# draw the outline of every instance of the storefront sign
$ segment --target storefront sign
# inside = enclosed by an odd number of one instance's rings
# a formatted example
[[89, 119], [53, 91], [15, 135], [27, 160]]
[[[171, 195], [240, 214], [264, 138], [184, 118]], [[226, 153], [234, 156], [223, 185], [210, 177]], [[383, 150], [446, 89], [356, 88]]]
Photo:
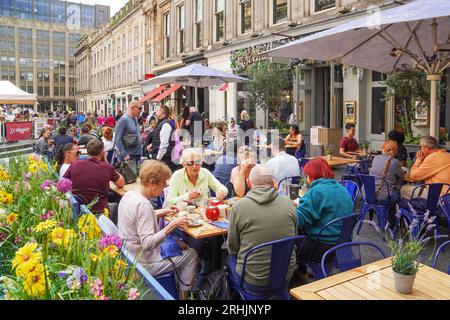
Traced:
[[7, 122], [5, 123], [6, 127], [6, 140], [10, 142], [12, 141], [27, 140], [31, 138], [32, 137], [33, 127], [33, 123], [30, 121], [26, 121], [24, 122]]
[[248, 66], [254, 63], [267, 60], [269, 58], [261, 55], [264, 53], [272, 49], [272, 43], [266, 43], [264, 44], [258, 45], [238, 50], [231, 52], [230, 61], [231, 59], [231, 68], [235, 74], [242, 74]]
[[318, 145], [319, 143], [319, 127], [311, 127], [310, 130], [310, 141], [311, 145]]

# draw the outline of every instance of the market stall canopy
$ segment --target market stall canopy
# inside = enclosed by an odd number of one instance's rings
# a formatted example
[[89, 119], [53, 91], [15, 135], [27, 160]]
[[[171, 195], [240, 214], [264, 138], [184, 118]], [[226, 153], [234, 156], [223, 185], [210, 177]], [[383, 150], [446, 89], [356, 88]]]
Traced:
[[17, 87], [9, 81], [0, 81], [0, 104], [13, 104], [30, 105], [34, 105], [36, 102], [36, 95], [24, 91]]
[[384, 73], [389, 73], [395, 70], [420, 69], [426, 73], [431, 83], [431, 135], [438, 137], [439, 123], [439, 114], [436, 107], [437, 85], [444, 70], [450, 66], [450, 5], [448, 0], [418, 0], [382, 11], [373, 9], [373, 13], [301, 39], [269, 51], [267, 55], [273, 57], [285, 57], [330, 61], [373, 70]]
[[198, 64], [193, 64], [182, 68], [169, 72], [148, 80], [142, 81], [140, 86], [145, 86], [151, 84], [165, 84], [169, 83], [200, 88], [215, 86], [220, 86], [225, 83], [240, 82], [246, 81], [248, 79], [230, 73], [224, 72]]

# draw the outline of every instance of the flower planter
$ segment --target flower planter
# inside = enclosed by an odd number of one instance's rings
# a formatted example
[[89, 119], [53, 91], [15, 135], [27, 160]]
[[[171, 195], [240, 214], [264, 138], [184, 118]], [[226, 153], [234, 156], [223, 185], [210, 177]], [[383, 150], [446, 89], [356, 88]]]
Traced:
[[327, 155], [327, 160], [331, 161], [332, 159], [332, 155], [330, 154]]
[[409, 294], [412, 292], [413, 286], [416, 276], [416, 274], [412, 275], [406, 275], [400, 274], [396, 272], [393, 270], [394, 281], [395, 289], [398, 292], [402, 294]]

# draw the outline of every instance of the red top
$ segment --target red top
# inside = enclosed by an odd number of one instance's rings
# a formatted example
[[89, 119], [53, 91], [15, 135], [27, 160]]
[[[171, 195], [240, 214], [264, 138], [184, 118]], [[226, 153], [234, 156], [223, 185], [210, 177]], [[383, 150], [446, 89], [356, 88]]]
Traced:
[[117, 172], [109, 163], [92, 158], [86, 160], [79, 160], [72, 164], [71, 165], [63, 177], [72, 180], [72, 190], [73, 194], [80, 197], [84, 203], [82, 204], [90, 204], [98, 196], [98, 202], [91, 208], [94, 213], [101, 213], [108, 205], [108, 193], [110, 189], [109, 181], [115, 182], [121, 177]]
[[353, 138], [350, 139], [346, 137], [344, 137], [340, 142], [340, 148], [344, 148], [344, 152], [353, 152], [358, 150], [359, 149], [358, 142]]
[[105, 121], [105, 125], [109, 127], [114, 127], [115, 125], [115, 118], [111, 116], [108, 116]]

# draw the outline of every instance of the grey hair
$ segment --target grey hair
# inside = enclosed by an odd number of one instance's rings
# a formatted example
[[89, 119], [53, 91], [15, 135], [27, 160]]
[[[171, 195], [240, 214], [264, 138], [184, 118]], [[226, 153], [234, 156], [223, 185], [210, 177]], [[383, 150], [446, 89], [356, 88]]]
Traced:
[[257, 164], [251, 171], [249, 177], [250, 182], [252, 186], [252, 187], [265, 186], [272, 186], [273, 180], [273, 174], [271, 168], [266, 165], [261, 164]]
[[439, 149], [440, 147], [438, 142], [434, 137], [430, 136], [425, 136], [421, 138], [420, 143], [427, 147], [434, 149]]
[[199, 160], [203, 161], [203, 153], [201, 148], [189, 148], [183, 150], [181, 158], [181, 164], [184, 164], [192, 160], [192, 158], [193, 156], [195, 160]]

